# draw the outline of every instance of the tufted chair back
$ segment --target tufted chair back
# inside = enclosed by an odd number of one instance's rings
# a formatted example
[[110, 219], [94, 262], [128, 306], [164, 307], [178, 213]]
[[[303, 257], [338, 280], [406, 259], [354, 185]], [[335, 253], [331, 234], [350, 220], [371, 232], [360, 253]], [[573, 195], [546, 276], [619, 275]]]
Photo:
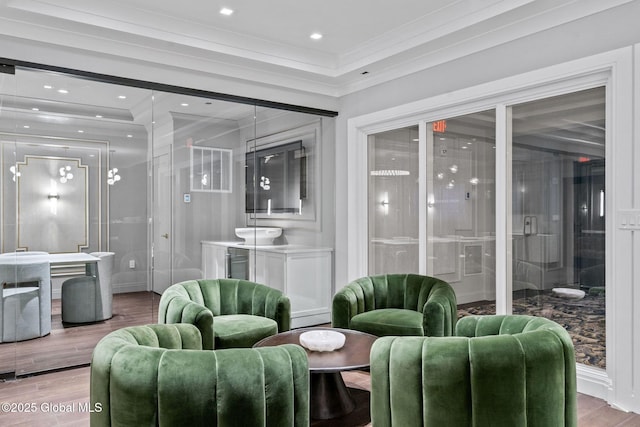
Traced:
[[376, 427], [393, 426], [444, 426], [511, 427], [516, 426], [539, 427], [563, 426], [572, 427], [577, 426], [576, 371], [573, 344], [566, 330], [553, 321], [543, 318], [521, 315], [497, 316], [468, 316], [458, 320], [454, 337], [382, 337], [375, 342], [371, 350], [372, 422]]
[[309, 402], [308, 397], [309, 377], [306, 353], [300, 346], [290, 345], [252, 349], [231, 349], [211, 351], [202, 351], [201, 337], [197, 327], [188, 324], [136, 326], [117, 330], [104, 337], [94, 349], [91, 367], [90, 394], [91, 426], [173, 426], [182, 425], [253, 426], [282, 425], [306, 427], [309, 422]]

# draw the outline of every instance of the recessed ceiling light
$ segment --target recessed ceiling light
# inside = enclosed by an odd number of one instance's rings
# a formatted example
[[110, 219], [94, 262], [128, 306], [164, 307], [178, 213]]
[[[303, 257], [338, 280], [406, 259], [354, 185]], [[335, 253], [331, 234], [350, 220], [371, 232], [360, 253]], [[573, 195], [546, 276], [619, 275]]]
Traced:
[[127, 134], [127, 138], [131, 138], [134, 136], [131, 134]]
[[35, 107], [31, 109], [33, 110], [31, 111], [39, 111], [39, 108]]
[[316, 40], [320, 40], [323, 36], [322, 34], [318, 33], [312, 33], [310, 36], [311, 39]]
[[78, 130], [78, 133], [84, 133], [84, 130]]
[[24, 124], [23, 128], [27, 129], [31, 127], [29, 125], [25, 125]]
[[97, 115], [94, 117], [99, 118], [103, 118], [103, 116], [101, 115]]
[[51, 89], [54, 87], [50, 85], [44, 85], [43, 87], [46, 89]]
[[180, 105], [184, 107], [186, 107], [190, 105], [187, 103], [181, 103]]
[[228, 16], [232, 15], [234, 12], [233, 10], [229, 8], [224, 7], [222, 8], [221, 8], [219, 13], [223, 15]]
[[64, 89], [58, 89], [58, 93], [65, 94], [69, 93], [68, 92], [68, 90]]
[[126, 96], [124, 95], [119, 95], [118, 98], [121, 99], [126, 99]]

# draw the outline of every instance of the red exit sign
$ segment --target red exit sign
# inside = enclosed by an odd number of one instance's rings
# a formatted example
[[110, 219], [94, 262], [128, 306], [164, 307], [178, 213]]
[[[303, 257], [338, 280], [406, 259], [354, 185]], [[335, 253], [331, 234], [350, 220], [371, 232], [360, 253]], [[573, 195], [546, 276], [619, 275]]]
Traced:
[[446, 120], [441, 120], [433, 122], [432, 126], [433, 132], [445, 133], [446, 127], [447, 127]]

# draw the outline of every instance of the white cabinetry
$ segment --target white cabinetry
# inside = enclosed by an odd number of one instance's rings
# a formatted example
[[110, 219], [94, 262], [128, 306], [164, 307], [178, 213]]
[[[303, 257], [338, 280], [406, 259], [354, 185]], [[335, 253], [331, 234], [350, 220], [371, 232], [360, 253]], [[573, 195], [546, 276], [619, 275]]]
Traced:
[[227, 248], [244, 248], [248, 250], [249, 266], [249, 279], [282, 291], [288, 296], [291, 302], [292, 316], [291, 323], [294, 328], [330, 322], [332, 286], [332, 250], [328, 248], [318, 248], [293, 245], [286, 245], [250, 248], [231, 242], [211, 242], [203, 241], [202, 246], [202, 267], [204, 278], [224, 278], [228, 277], [227, 264]]
[[226, 271], [226, 257], [227, 251], [226, 247], [217, 245], [210, 244], [206, 242], [202, 242], [202, 266], [203, 278], [224, 278], [227, 276]]

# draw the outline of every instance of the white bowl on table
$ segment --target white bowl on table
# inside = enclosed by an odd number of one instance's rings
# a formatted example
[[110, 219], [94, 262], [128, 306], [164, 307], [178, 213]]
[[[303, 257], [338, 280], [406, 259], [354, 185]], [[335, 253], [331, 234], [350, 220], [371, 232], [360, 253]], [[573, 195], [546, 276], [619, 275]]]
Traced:
[[346, 339], [345, 335], [337, 331], [325, 330], [313, 330], [304, 332], [300, 335], [299, 339], [302, 346], [312, 351], [320, 351], [320, 352], [337, 350], [343, 347]]

